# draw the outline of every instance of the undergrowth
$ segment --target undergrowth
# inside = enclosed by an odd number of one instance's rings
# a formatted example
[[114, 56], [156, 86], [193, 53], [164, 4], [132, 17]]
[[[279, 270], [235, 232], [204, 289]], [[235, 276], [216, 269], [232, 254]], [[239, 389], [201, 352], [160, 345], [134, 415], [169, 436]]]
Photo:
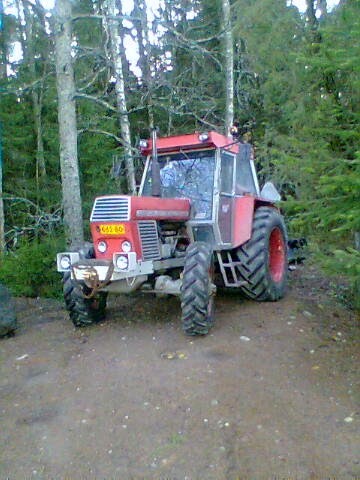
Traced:
[[64, 239], [60, 237], [54, 237], [50, 236], [31, 242], [24, 242], [15, 250], [3, 254], [0, 258], [1, 263], [0, 274], [0, 282], [7, 286], [15, 296], [37, 297], [60, 298], [62, 294], [60, 278], [60, 274], [56, 270], [56, 253], [64, 249]]

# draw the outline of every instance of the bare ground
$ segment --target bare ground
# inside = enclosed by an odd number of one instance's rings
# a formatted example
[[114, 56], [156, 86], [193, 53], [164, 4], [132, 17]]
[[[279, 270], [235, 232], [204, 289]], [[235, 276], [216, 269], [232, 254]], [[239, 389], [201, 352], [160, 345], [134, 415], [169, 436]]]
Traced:
[[294, 479], [360, 479], [358, 423], [359, 419], [357, 328], [355, 315], [328, 295], [328, 282], [308, 267], [292, 273], [291, 287], [286, 299], [276, 303], [258, 303], [241, 300], [237, 294], [220, 292], [216, 299], [216, 324], [211, 334], [203, 338], [190, 338], [183, 335], [179, 322], [179, 302], [176, 298], [156, 299], [149, 296], [111, 298], [107, 321], [87, 329], [75, 331], [59, 301], [16, 299], [20, 327], [15, 337], [0, 341], [0, 479], [167, 479], [171, 480]]

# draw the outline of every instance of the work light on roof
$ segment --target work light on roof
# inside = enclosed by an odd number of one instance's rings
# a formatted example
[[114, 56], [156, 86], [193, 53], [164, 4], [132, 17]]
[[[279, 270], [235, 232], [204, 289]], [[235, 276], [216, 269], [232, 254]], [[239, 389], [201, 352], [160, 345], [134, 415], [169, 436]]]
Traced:
[[204, 133], [200, 133], [199, 136], [199, 141], [204, 142], [208, 140], [209, 138], [209, 134], [206, 132], [202, 132]]
[[147, 140], [143, 139], [140, 139], [139, 142], [139, 147], [142, 148], [146, 148], [148, 147], [148, 143]]

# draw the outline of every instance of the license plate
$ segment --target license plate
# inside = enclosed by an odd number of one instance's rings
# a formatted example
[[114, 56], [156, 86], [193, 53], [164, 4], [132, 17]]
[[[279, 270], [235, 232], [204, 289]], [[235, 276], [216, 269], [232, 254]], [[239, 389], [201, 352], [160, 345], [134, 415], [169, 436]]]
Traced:
[[111, 224], [107, 225], [100, 225], [100, 232], [101, 234], [110, 235], [124, 235], [126, 231], [125, 229], [125, 225], [123, 224]]

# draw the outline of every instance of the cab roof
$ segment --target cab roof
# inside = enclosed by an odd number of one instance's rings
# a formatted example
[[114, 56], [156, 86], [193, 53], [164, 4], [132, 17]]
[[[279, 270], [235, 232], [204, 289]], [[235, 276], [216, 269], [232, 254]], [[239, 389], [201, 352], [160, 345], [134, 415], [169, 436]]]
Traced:
[[[234, 144], [234, 140], [230, 137], [225, 136], [213, 131], [204, 133], [196, 132], [192, 134], [179, 135], [166, 137], [159, 137], [157, 140], [157, 150], [159, 154], [174, 152], [178, 152], [181, 150], [192, 150], [208, 148], [219, 148], [229, 146], [229, 149], [234, 153], [238, 153], [238, 145]], [[147, 142], [147, 146], [141, 148], [141, 153], [144, 155], [149, 155], [152, 151], [152, 141], [150, 138]]]

